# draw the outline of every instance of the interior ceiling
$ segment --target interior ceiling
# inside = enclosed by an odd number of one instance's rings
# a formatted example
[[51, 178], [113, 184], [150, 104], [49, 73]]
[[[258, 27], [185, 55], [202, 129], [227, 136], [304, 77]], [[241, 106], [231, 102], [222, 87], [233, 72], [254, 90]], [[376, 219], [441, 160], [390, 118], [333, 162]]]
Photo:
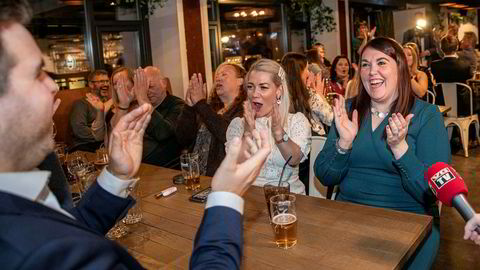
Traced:
[[415, 4], [425, 3], [438, 4], [454, 3], [459, 4], [466, 5], [469, 7], [480, 8], [480, 1], [478, 0], [407, 0], [408, 3]]

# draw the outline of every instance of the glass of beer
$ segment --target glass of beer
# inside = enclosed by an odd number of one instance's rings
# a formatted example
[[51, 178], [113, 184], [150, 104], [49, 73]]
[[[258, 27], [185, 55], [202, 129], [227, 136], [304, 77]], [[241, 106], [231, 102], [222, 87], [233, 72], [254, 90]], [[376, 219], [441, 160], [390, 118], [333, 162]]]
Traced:
[[265, 197], [267, 205], [267, 210], [269, 213], [270, 220], [271, 222], [270, 207], [270, 198], [276, 195], [283, 194], [290, 194], [290, 186], [288, 182], [283, 182], [279, 185], [279, 181], [272, 181], [267, 183], [263, 186], [263, 188]]
[[96, 159], [94, 163], [95, 166], [98, 171], [101, 171], [107, 165], [109, 160], [108, 157], [108, 153], [106, 148], [104, 147], [100, 147], [100, 148], [96, 150]]
[[274, 240], [278, 247], [285, 249], [287, 249], [293, 246], [297, 243], [297, 219], [295, 203], [296, 199], [294, 195], [280, 194], [281, 195], [276, 195], [270, 198], [270, 213], [272, 217], [272, 226], [274, 234]]
[[200, 188], [200, 181], [199, 162], [199, 158], [197, 153], [188, 153], [180, 155], [180, 161], [182, 173], [185, 180], [184, 183], [187, 190], [196, 190]]

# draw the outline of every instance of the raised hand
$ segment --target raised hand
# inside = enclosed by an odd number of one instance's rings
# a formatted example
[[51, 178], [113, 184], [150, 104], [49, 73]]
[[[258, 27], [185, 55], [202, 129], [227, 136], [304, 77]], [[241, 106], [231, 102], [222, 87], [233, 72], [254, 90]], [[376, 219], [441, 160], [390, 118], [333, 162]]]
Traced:
[[345, 106], [345, 100], [343, 96], [339, 95], [339, 97], [335, 101], [333, 108], [334, 113], [334, 117], [336, 128], [339, 134], [339, 146], [345, 149], [350, 149], [356, 136], [358, 132], [358, 113], [355, 109], [352, 114], [352, 119], [350, 120], [347, 113]]
[[325, 94], [326, 89], [325, 86], [325, 82], [323, 79], [322, 72], [318, 72], [316, 75], [311, 72], [309, 72], [309, 74], [307, 78], [307, 87], [309, 87], [314, 90], [317, 94], [324, 96], [325, 96], [326, 92]]
[[272, 120], [271, 131], [276, 141], [282, 140], [284, 132], [283, 125], [279, 109], [279, 105], [275, 102], [273, 105], [272, 110]]
[[118, 105], [123, 108], [128, 108], [135, 97], [135, 92], [134, 94], [133, 89], [128, 89], [127, 84], [128, 86], [127, 78], [123, 77], [120, 77], [120, 81], [114, 87], [118, 97], [119, 103]]
[[222, 191], [231, 192], [241, 196], [245, 193], [257, 177], [263, 165], [271, 150], [270, 145], [268, 142], [268, 135], [266, 130], [259, 133], [255, 130], [252, 133], [256, 139], [254, 145], [256, 149], [249, 148], [247, 153], [243, 153], [248, 157], [243, 163], [238, 163], [242, 148], [241, 138], [235, 138], [233, 139], [228, 152], [225, 158], [214, 175], [211, 183], [212, 191]]
[[246, 99], [243, 104], [244, 112], [244, 118], [245, 122], [244, 127], [244, 131], [245, 135], [250, 136], [255, 128], [255, 119], [254, 114], [250, 100]]
[[200, 73], [196, 74], [194, 72], [191, 79], [190, 98], [192, 105], [194, 105], [201, 100], [207, 98], [206, 89], [206, 84], [203, 83], [203, 79], [201, 74]]
[[389, 123], [386, 127], [387, 143], [394, 152], [397, 148], [403, 145], [406, 145], [406, 136], [408, 132], [408, 128], [410, 121], [414, 115], [412, 114], [407, 115], [405, 118], [399, 113], [393, 113], [391, 117], [388, 119]]
[[142, 68], [138, 68], [135, 70], [134, 79], [134, 92], [136, 97], [139, 104], [140, 105], [142, 105], [146, 103], [151, 104], [151, 103], [147, 95], [149, 87], [149, 82], [144, 70]]
[[88, 102], [96, 109], [102, 111], [104, 111], [104, 104], [100, 99], [99, 97], [91, 93], [87, 93], [86, 96]]
[[145, 104], [138, 107], [122, 117], [115, 126], [111, 134], [108, 145], [109, 161], [108, 170], [116, 176], [122, 179], [130, 179], [135, 176], [141, 164], [143, 145], [143, 136], [146, 128], [151, 118], [150, 113], [152, 109], [151, 104]]

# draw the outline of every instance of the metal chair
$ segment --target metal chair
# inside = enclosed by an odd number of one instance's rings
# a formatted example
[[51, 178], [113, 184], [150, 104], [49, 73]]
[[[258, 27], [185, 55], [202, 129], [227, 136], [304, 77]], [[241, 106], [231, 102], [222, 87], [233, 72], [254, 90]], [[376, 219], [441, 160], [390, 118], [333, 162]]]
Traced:
[[[431, 92], [433, 91], [427, 90], [427, 94], [426, 92], [427, 98], [427, 102], [433, 104], [435, 104], [435, 100], [436, 96], [435, 93]], [[430, 95], [432, 100], [430, 102], [429, 96], [430, 98]]]
[[[468, 157], [469, 128], [469, 126], [474, 122], [476, 130], [476, 136], [479, 143], [480, 141], [479, 132], [480, 128], [478, 115], [473, 113], [473, 105], [472, 90], [467, 84], [452, 82], [454, 83], [438, 83], [437, 86], [441, 85], [445, 101], [445, 105], [451, 107], [451, 109], [444, 118], [444, 123], [446, 128], [448, 128], [449, 138], [451, 138], [452, 130], [453, 126], [457, 126], [460, 131], [460, 135], [465, 157]], [[470, 113], [468, 116], [460, 117], [458, 116], [457, 97], [457, 86], [461, 86], [468, 90], [469, 94], [470, 106]]]

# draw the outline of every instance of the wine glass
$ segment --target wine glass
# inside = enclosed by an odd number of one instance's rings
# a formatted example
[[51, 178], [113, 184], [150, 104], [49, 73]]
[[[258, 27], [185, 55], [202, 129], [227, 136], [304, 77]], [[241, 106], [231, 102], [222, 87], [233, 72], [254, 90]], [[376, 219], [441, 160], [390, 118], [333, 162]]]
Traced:
[[109, 159], [107, 150], [104, 146], [103, 143], [102, 145], [96, 152], [96, 159], [94, 163], [95, 166], [98, 171], [101, 171], [108, 163]]

